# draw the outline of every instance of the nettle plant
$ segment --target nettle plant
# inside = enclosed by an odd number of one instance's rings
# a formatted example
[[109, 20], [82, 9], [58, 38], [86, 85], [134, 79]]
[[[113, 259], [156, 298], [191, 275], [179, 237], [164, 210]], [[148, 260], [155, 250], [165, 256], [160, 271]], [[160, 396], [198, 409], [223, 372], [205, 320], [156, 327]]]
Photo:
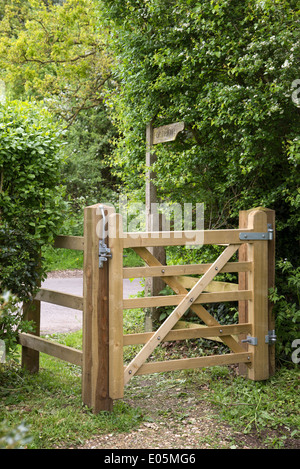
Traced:
[[[19, 303], [31, 299], [43, 276], [43, 268], [40, 254], [42, 245], [51, 241], [63, 218], [64, 212], [64, 206], [63, 197], [64, 189], [60, 182], [62, 159], [59, 152], [60, 148], [63, 143], [63, 130], [53, 119], [47, 111], [31, 103], [9, 102], [0, 107], [0, 289], [1, 297], [0, 338], [5, 341], [8, 349], [13, 349], [12, 345], [20, 328], [24, 330]], [[6, 301], [2, 300], [4, 292], [10, 292], [5, 294]]]

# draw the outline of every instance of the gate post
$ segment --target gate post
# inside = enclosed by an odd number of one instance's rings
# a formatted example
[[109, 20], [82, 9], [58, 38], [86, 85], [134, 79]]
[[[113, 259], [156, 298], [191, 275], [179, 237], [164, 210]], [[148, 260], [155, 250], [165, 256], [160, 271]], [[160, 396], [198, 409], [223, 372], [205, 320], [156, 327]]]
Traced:
[[115, 213], [110, 216], [108, 221], [109, 247], [111, 250], [112, 257], [109, 263], [109, 394], [110, 398], [115, 399], [123, 398], [124, 394], [124, 372], [123, 349], [123, 243], [122, 218], [120, 214]]
[[[267, 241], [268, 247], [268, 289], [275, 287], [275, 241], [276, 235], [275, 216], [275, 212], [274, 210], [262, 207], [259, 207], [248, 210], [239, 211], [239, 228], [247, 228], [248, 224], [248, 217], [251, 211], [258, 210], [263, 211], [267, 216], [267, 223], [270, 224], [273, 231], [273, 239]], [[244, 300], [239, 302], [239, 323], [248, 323], [248, 300]], [[275, 345], [271, 344], [269, 347], [269, 375], [273, 376], [275, 372]], [[268, 331], [275, 330], [275, 320], [273, 310], [273, 303], [268, 299]], [[239, 272], [239, 290], [248, 290], [248, 272]], [[239, 252], [239, 261], [248, 261], [248, 243], [241, 245]], [[239, 371], [240, 375], [247, 375], [247, 368], [245, 364], [241, 363], [239, 366]], [[246, 336], [241, 335], [241, 339], [245, 339]]]
[[[32, 332], [33, 335], [40, 336], [40, 318], [41, 302], [38, 300], [34, 300], [23, 303], [23, 316], [25, 320], [30, 321], [34, 321], [34, 332]], [[40, 355], [38, 351], [32, 349], [22, 345], [22, 353], [21, 366], [30, 372], [35, 373], [39, 371], [39, 357]]]
[[[82, 397], [83, 403], [92, 408], [94, 413], [101, 411], [111, 411], [113, 406], [113, 402], [109, 395], [109, 350], [108, 346], [109, 338], [109, 307], [108, 262], [103, 262], [103, 267], [99, 268], [99, 237], [102, 236], [102, 216], [98, 204], [84, 208], [84, 262], [83, 285], [83, 356], [82, 379]], [[111, 207], [103, 206], [105, 217], [114, 211]]]
[[[252, 262], [252, 269], [249, 273], [248, 281], [250, 290], [252, 290], [252, 300], [249, 300], [248, 309], [248, 320], [252, 325], [252, 336], [257, 341], [256, 345], [252, 344], [248, 346], [253, 355], [253, 361], [248, 371], [248, 378], [254, 380], [264, 380], [269, 378], [269, 346], [266, 342], [265, 338], [268, 333], [268, 240], [256, 240], [248, 243], [248, 260]], [[253, 229], [254, 232], [268, 233], [267, 216], [263, 210], [252, 210], [248, 216], [248, 228]]]

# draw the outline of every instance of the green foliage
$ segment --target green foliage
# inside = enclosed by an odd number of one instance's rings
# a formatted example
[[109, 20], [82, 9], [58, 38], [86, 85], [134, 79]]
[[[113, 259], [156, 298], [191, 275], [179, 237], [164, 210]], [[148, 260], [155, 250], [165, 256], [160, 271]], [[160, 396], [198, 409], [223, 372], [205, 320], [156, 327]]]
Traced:
[[[266, 440], [270, 446], [279, 448], [283, 446], [286, 438], [290, 436], [297, 438], [299, 426], [299, 400], [297, 399], [298, 377], [297, 369], [291, 370], [282, 367], [275, 375], [265, 382], [255, 382], [239, 377], [234, 377], [229, 373], [225, 376], [212, 380], [210, 384], [210, 395], [209, 400], [220, 408], [221, 416], [229, 423], [234, 423], [237, 429], [245, 433], [249, 433], [255, 430], [258, 434], [265, 435]], [[282, 437], [272, 439], [272, 429], [283, 429]], [[210, 371], [217, 376], [218, 372], [216, 368]]]
[[104, 46], [105, 30], [98, 25], [97, 4], [94, 0], [71, 0], [49, 3], [42, 0], [29, 0], [21, 3], [17, 0], [11, 0], [4, 5], [0, 4], [0, 52], [1, 76], [5, 83], [7, 96], [19, 99], [28, 99], [33, 98], [45, 104], [47, 109], [64, 120], [68, 127], [68, 145], [64, 147], [63, 155], [66, 159], [66, 164], [63, 168], [62, 177], [65, 181], [67, 197], [73, 210], [78, 211], [81, 207], [83, 199], [86, 206], [101, 201], [113, 201], [116, 179], [110, 174], [109, 163], [109, 156], [115, 131], [107, 115], [103, 102], [102, 86], [110, 79], [110, 59]]
[[1, 289], [13, 292], [18, 298], [25, 299], [33, 295], [41, 278], [43, 277], [43, 272], [40, 264], [41, 260], [40, 253], [40, 243], [29, 234], [20, 229], [11, 228], [3, 222], [0, 226], [0, 279]]
[[154, 0], [147, 2], [103, 0], [100, 4], [107, 23], [112, 30], [110, 44], [116, 56], [115, 72], [121, 91], [109, 95], [113, 116], [122, 136], [115, 156], [116, 172], [133, 193], [140, 187], [140, 198], [144, 198], [144, 179], [140, 177], [145, 171], [145, 125], [152, 120], [155, 127], [172, 122], [184, 121], [187, 129], [175, 143], [156, 145], [157, 161], [154, 166], [159, 197], [177, 202], [206, 202], [206, 223], [211, 222], [215, 227], [228, 226], [237, 216], [238, 210], [260, 205], [276, 209], [280, 226], [297, 235], [299, 199], [298, 191], [299, 173], [295, 166], [295, 145], [299, 138], [299, 110], [291, 98], [291, 86], [298, 73], [299, 38], [297, 27], [297, 11], [289, 1], [275, 2], [245, 1], [192, 1], [173, 0], [162, 2]]
[[67, 193], [70, 199], [70, 203], [73, 211], [83, 213], [83, 207], [100, 202], [104, 202], [115, 203], [115, 195], [118, 189], [117, 185], [118, 181], [111, 173], [110, 167], [110, 156], [112, 149], [112, 141], [116, 135], [116, 131], [109, 120], [104, 106], [100, 103], [98, 106], [88, 111], [82, 110], [72, 125], [68, 130], [68, 145], [64, 146], [63, 153], [67, 163], [64, 166], [62, 175], [65, 181]]
[[299, 338], [300, 322], [300, 267], [294, 267], [291, 263], [286, 260], [279, 260], [277, 263], [277, 267], [279, 274], [279, 281], [277, 286], [270, 291], [270, 298], [274, 305], [273, 311], [275, 316], [276, 326], [276, 333], [277, 337], [276, 348], [277, 357], [279, 361], [291, 361], [291, 356], [293, 351], [292, 346], [293, 341]]
[[[130, 406], [121, 400], [116, 402], [112, 412], [102, 412], [95, 414], [86, 406], [82, 405], [81, 386], [81, 371], [79, 367], [53, 358], [41, 353], [41, 368], [39, 373], [31, 374], [15, 367], [8, 367], [0, 375], [0, 414], [6, 425], [0, 433], [0, 445], [6, 444], [9, 430], [18, 428], [22, 423], [29, 430], [23, 437], [30, 438], [30, 442], [26, 441], [27, 447], [31, 449], [47, 449], [60, 447], [65, 448], [79, 446], [89, 439], [100, 434], [108, 433], [128, 432], [138, 426], [144, 418], [139, 408]], [[72, 345], [77, 347], [78, 343]], [[64, 343], [64, 338], [60, 341]]]
[[63, 188], [60, 183], [60, 171], [62, 164], [62, 160], [58, 152], [63, 142], [63, 131], [46, 110], [29, 103], [9, 102], [0, 108], [0, 209], [1, 221], [12, 227], [21, 225], [23, 231], [32, 235], [42, 243], [52, 239], [53, 235], [63, 218], [62, 210], [64, 206], [62, 202]]
[[19, 332], [31, 332], [33, 324], [31, 322], [23, 320], [23, 311], [17, 297], [10, 294], [10, 292], [5, 292], [0, 295], [0, 340], [5, 341], [6, 357], [16, 359], [17, 355], [17, 340]]
[[[158, 195], [161, 200], [182, 203], [205, 202], [205, 228], [222, 228], [237, 227], [238, 210], [261, 206], [276, 210], [276, 257], [294, 263], [300, 256], [299, 234], [300, 182], [299, 163], [300, 107], [292, 98], [294, 82], [298, 77], [300, 52], [299, 31], [299, 11], [294, 1], [286, 0], [279, 1], [193, 0], [143, 1], [101, 0], [101, 18], [111, 30], [109, 46], [115, 55], [114, 74], [119, 84], [119, 93], [108, 91], [108, 104], [121, 137], [114, 153], [115, 171], [134, 198], [143, 200], [145, 195], [145, 151], [145, 127], [151, 120], [154, 127], [181, 121], [185, 121], [185, 131], [179, 134], [176, 141], [155, 145], [156, 161], [153, 166]], [[285, 349], [291, 329], [289, 318], [297, 317], [292, 283], [284, 283], [286, 274], [279, 269], [277, 277], [277, 297], [278, 325], [277, 332]], [[174, 258], [179, 253], [174, 250], [171, 254]]]
[[16, 428], [10, 429], [5, 426], [6, 422], [1, 422], [0, 427], [0, 449], [22, 449], [26, 448], [28, 444], [32, 442], [32, 438], [29, 433], [28, 435], [29, 429], [22, 421]]
[[10, 0], [5, 6], [0, 28], [0, 54], [1, 76], [6, 82], [8, 91], [15, 98], [33, 96], [37, 99], [46, 99], [48, 107], [67, 121], [73, 122], [80, 110], [89, 109], [102, 103], [101, 90], [103, 83], [110, 78], [109, 60], [105, 50], [103, 40], [103, 32], [98, 24], [94, 0], [69, 0], [62, 2], [45, 2], [41, 0], [30, 0], [26, 1]]
[[33, 296], [43, 276], [44, 270], [41, 263], [41, 246], [52, 239], [63, 217], [63, 211], [64, 205], [62, 201], [63, 192], [60, 182], [61, 159], [58, 152], [62, 142], [62, 131], [58, 124], [54, 123], [49, 113], [32, 104], [15, 102], [9, 102], [4, 106], [0, 106], [0, 285], [2, 293], [7, 290], [13, 295], [6, 299], [1, 298], [0, 338], [5, 341], [8, 353], [13, 353], [16, 346], [19, 331], [28, 330], [31, 324], [23, 321], [20, 303]]

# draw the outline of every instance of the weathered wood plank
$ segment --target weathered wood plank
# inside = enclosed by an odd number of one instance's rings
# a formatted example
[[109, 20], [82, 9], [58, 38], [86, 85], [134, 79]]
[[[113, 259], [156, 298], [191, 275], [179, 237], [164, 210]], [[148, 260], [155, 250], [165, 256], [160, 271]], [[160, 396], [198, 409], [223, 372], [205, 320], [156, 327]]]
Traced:
[[61, 248], [77, 250], [83, 251], [84, 249], [84, 237], [76, 236], [68, 236], [60, 235], [55, 238], [54, 245], [55, 248]]
[[43, 288], [36, 294], [35, 299], [37, 300], [54, 304], [82, 311], [83, 309], [83, 297], [81, 296], [74, 295]]
[[19, 333], [19, 341], [20, 345], [24, 346], [36, 351], [41, 352], [76, 365], [82, 366], [82, 358], [83, 354], [82, 351], [76, 349], [52, 342], [46, 339], [29, 334], [25, 333]]
[[[124, 299], [123, 302], [123, 309], [133, 309], [150, 307], [169, 306], [173, 306], [177, 305], [184, 299], [185, 295], [180, 294], [176, 295], [171, 295], [151, 297], [134, 298]], [[196, 305], [198, 304], [213, 303], [224, 302], [229, 301], [248, 300], [252, 298], [252, 290], [240, 291], [219, 292], [209, 293], [201, 293], [198, 298], [192, 303]]]
[[[170, 276], [191, 275], [204, 274], [209, 268], [212, 264], [191, 264], [189, 265], [156, 266], [138, 267], [127, 267], [123, 268], [123, 278], [129, 278], [154, 277], [158, 276], [161, 277]], [[229, 272], [247, 272], [251, 270], [252, 266], [252, 262], [228, 262], [220, 271], [220, 273]]]
[[[237, 335], [243, 333], [251, 333], [252, 325], [250, 324], [229, 325], [223, 326], [204, 326], [193, 324], [194, 327], [188, 328], [182, 326], [183, 321], [179, 321], [169, 333], [164, 337], [163, 342], [168, 341], [202, 338], [212, 338], [216, 339], [217, 336], [221, 338], [228, 335]], [[124, 346], [141, 344], [145, 344], [153, 336], [154, 332], [146, 332], [144, 333], [128, 334], [124, 335], [123, 340]], [[176, 329], [178, 325], [179, 329]]]
[[190, 358], [158, 362], [154, 362], [144, 363], [139, 369], [136, 373], [136, 375], [150, 374], [160, 372], [174, 371], [176, 370], [189, 369], [202, 368], [219, 365], [220, 366], [234, 364], [242, 362], [246, 363], [250, 363], [252, 359], [252, 354], [247, 352], [243, 352], [241, 353], [237, 353], [211, 356], [195, 358]]
[[153, 144], [168, 142], [176, 140], [177, 134], [183, 130], [185, 125], [184, 122], [176, 122], [178, 123], [174, 123], [166, 125], [156, 128], [153, 129]]

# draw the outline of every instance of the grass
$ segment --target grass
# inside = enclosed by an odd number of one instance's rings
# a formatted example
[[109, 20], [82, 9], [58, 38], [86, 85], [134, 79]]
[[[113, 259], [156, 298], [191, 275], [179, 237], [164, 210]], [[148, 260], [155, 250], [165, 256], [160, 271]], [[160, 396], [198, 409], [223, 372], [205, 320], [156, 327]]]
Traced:
[[[164, 413], [167, 420], [170, 415], [177, 415], [181, 418], [183, 414], [181, 407], [182, 400], [193, 397], [197, 400], [209, 403], [215, 410], [215, 417], [231, 426], [234, 434], [250, 435], [257, 434], [268, 448], [283, 448], [288, 440], [296, 441], [299, 436], [299, 373], [297, 368], [281, 368], [267, 382], [251, 382], [237, 375], [234, 367], [218, 367], [196, 370], [186, 370], [170, 373], [163, 373], [147, 377], [148, 387], [138, 385], [145, 377], [136, 377], [130, 383], [125, 392], [127, 400], [134, 401], [133, 405], [126, 404], [126, 399], [114, 403], [113, 413], [104, 412], [94, 415], [90, 409], [82, 404], [81, 395], [81, 371], [79, 367], [40, 353], [40, 372], [36, 374], [29, 374], [17, 365], [5, 366], [0, 371], [0, 448], [26, 447], [32, 449], [49, 449], [59, 447], [77, 447], [94, 435], [128, 432], [136, 428], [145, 420], [152, 421], [147, 409], [140, 409], [139, 404], [145, 392], [154, 398], [158, 391], [169, 395], [175, 389], [178, 396], [178, 407], [168, 411], [157, 409], [158, 416]], [[77, 251], [59, 250], [48, 247], [43, 252], [48, 270], [82, 269], [83, 253]], [[144, 317], [142, 311], [130, 310], [125, 312], [125, 333], [142, 331]], [[63, 344], [80, 349], [82, 342], [82, 331], [70, 334], [56, 334], [48, 338]], [[205, 353], [204, 346], [194, 342], [175, 344], [175, 350], [179, 357], [187, 351], [191, 353]], [[129, 250], [125, 253], [124, 266], [137, 265], [137, 258], [133, 251]], [[138, 346], [124, 348], [124, 361], [130, 361], [138, 350]], [[155, 359], [161, 359], [171, 354], [167, 345], [156, 354]]]
[[83, 251], [76, 251], [68, 249], [56, 249], [51, 246], [45, 246], [42, 251], [43, 262], [46, 267], [47, 272], [65, 270], [83, 269]]
[[[6, 366], [0, 374], [0, 414], [2, 425], [2, 441], [0, 423], [0, 448], [8, 446], [8, 439], [12, 445], [24, 445], [31, 449], [49, 449], [57, 447], [76, 447], [94, 435], [128, 432], [140, 425], [142, 421], [149, 418], [147, 411], [139, 409], [139, 401], [143, 396], [144, 388], [137, 392], [140, 377], [135, 378], [126, 391], [127, 398], [134, 398], [135, 404], [132, 406], [123, 401], [116, 401], [112, 413], [104, 412], [94, 415], [91, 410], [81, 403], [81, 371], [79, 367], [40, 353], [40, 373], [30, 374], [16, 366]], [[297, 369], [282, 368], [267, 382], [251, 382], [237, 375], [232, 367], [215, 367], [201, 370], [189, 370], [151, 375], [151, 385], [147, 391], [153, 398], [158, 390], [165, 390], [167, 396], [175, 388], [178, 395], [178, 409], [172, 409], [172, 415], [180, 414], [180, 400], [195, 395], [199, 400], [208, 402], [215, 409], [217, 418], [230, 425], [237, 433], [261, 435], [268, 448], [279, 448], [284, 446], [286, 440], [299, 438], [299, 374]], [[76, 348], [81, 348], [82, 331], [69, 334], [55, 334], [49, 339]], [[126, 328], [132, 330], [134, 322], [140, 329], [142, 318], [142, 314], [136, 319], [131, 311]], [[137, 352], [134, 348], [125, 353], [128, 360]], [[182, 391], [177, 390], [182, 384]]]
[[[76, 251], [69, 249], [57, 249], [50, 246], [45, 246], [42, 251], [42, 255], [44, 259], [43, 263], [46, 267], [47, 272], [65, 270], [73, 270], [77, 269], [82, 270], [83, 268], [83, 251]], [[140, 257], [131, 249], [124, 249], [124, 267], [140, 266], [144, 265]]]
[[[1, 432], [7, 435], [7, 429], [15, 429], [22, 424], [27, 428], [31, 440], [26, 447], [33, 449], [48, 449], [58, 447], [64, 447], [77, 446], [95, 434], [118, 432], [126, 432], [137, 426], [141, 419], [141, 414], [138, 408], [132, 408], [121, 401], [117, 401], [112, 413], [104, 412], [94, 415], [91, 410], [82, 404], [81, 397], [81, 370], [75, 366], [41, 354], [41, 368], [39, 373], [34, 375], [13, 367], [9, 368], [0, 374], [0, 391], [1, 399], [0, 410], [1, 420], [6, 429]], [[3, 435], [2, 446], [4, 448], [7, 443]], [[15, 443], [22, 446], [22, 440]]]

